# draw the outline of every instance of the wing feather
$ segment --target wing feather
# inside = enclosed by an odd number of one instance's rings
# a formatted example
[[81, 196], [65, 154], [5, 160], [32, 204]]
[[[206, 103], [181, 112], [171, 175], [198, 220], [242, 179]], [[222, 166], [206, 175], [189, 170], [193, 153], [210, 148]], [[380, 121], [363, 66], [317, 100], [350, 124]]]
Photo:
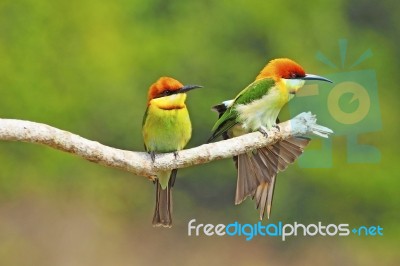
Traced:
[[207, 142], [213, 141], [238, 123], [237, 118], [238, 118], [238, 114], [236, 110], [236, 106], [240, 104], [247, 104], [261, 97], [267, 93], [269, 89], [275, 85], [275, 81], [270, 78], [263, 78], [255, 81], [249, 85], [237, 95], [233, 102], [220, 117], [215, 124], [212, 129], [212, 135]]

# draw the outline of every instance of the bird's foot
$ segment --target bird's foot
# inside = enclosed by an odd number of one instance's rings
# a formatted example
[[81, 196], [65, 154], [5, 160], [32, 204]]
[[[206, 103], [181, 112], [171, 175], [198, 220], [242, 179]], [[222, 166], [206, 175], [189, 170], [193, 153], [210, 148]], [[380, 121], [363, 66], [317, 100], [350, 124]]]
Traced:
[[156, 155], [154, 151], [150, 151], [149, 153], [152, 161], [154, 164], [155, 160]]
[[280, 130], [280, 129], [279, 125], [276, 124], [272, 126], [277, 129], [279, 132]]
[[153, 182], [154, 185], [156, 182], [157, 176], [148, 176], [148, 179]]
[[172, 154], [174, 154], [174, 157], [176, 160], [179, 156], [178, 151], [176, 151]]
[[262, 126], [261, 126], [258, 131], [264, 135], [264, 137], [268, 138], [268, 132], [266, 131], [268, 131], [266, 127]]

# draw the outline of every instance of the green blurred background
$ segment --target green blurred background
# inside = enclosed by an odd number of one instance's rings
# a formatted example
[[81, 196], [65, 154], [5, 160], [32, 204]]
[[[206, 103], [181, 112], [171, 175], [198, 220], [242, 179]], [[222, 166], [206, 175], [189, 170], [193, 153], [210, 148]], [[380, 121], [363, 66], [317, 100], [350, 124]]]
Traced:
[[142, 150], [141, 121], [146, 105], [147, 88], [160, 76], [169, 75], [186, 84], [202, 84], [204, 89], [190, 93], [188, 101], [194, 132], [190, 147], [202, 144], [209, 135], [216, 116], [209, 111], [211, 105], [232, 97], [254, 78], [269, 59], [288, 56], [303, 65], [308, 72], [321, 75], [338, 72], [315, 59], [319, 50], [340, 66], [338, 39], [348, 39], [347, 59], [352, 63], [368, 48], [375, 54], [356, 69], [373, 69], [377, 76], [382, 124], [382, 130], [363, 134], [361, 140], [378, 148], [381, 154], [381, 162], [351, 164], [346, 161], [346, 140], [344, 136], [333, 136], [333, 168], [308, 169], [295, 165], [279, 175], [275, 195], [272, 218], [264, 222], [347, 223], [354, 226], [379, 225], [384, 228], [384, 237], [293, 237], [284, 242], [277, 238], [258, 237], [247, 243], [243, 237], [187, 237], [187, 224], [193, 217], [200, 223], [257, 223], [257, 212], [250, 200], [239, 206], [233, 206], [236, 172], [230, 159], [180, 170], [174, 191], [174, 225], [172, 229], [152, 228], [151, 223], [154, 205], [154, 186], [145, 178], [91, 163], [74, 156], [42, 146], [22, 143], [0, 142], [0, 265], [143, 265], [159, 263], [165, 265], [191, 264], [196, 265], [254, 265], [258, 264], [289, 265], [395, 265], [400, 259], [397, 249], [400, 232], [398, 227], [400, 202], [398, 165], [398, 84], [400, 27], [399, 6], [396, 1], [274, 1], [213, 1], [129, 0], [101, 1], [0, 0], [0, 117], [42, 122], [121, 149]]

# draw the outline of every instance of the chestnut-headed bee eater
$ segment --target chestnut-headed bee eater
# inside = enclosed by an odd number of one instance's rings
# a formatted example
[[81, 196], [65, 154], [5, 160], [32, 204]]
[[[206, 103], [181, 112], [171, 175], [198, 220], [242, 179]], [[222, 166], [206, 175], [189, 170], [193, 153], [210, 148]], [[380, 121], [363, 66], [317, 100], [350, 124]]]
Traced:
[[[178, 81], [169, 77], [161, 77], [158, 81], [151, 85], [148, 94], [148, 102], [142, 125], [142, 132], [146, 151], [150, 153], [153, 163], [155, 160], [155, 153], [161, 153], [176, 152], [183, 149], [186, 145], [191, 137], [192, 129], [189, 114], [185, 104], [186, 97], [186, 93], [196, 88], [201, 88], [201, 86], [195, 85], [183, 85]], [[153, 225], [158, 226], [171, 227], [172, 223], [172, 219], [171, 215], [172, 209], [172, 203], [171, 190], [176, 179], [177, 169], [173, 169], [175, 170], [158, 172], [156, 177], [153, 176], [156, 187], [156, 204], [153, 219]]]
[[[212, 129], [212, 135], [209, 142], [221, 136], [225, 139], [242, 135], [250, 132], [259, 131], [265, 135], [270, 128], [276, 126], [278, 115], [282, 107], [292, 99], [303, 86], [307, 80], [317, 80], [333, 82], [323, 77], [310, 74], [306, 74], [302, 66], [292, 60], [285, 58], [281, 58], [270, 61], [262, 70], [253, 82], [240, 92], [233, 100], [229, 100], [213, 107], [219, 114], [219, 118]], [[269, 219], [271, 208], [276, 176], [278, 172], [284, 170], [300, 156], [311, 139], [303, 137], [293, 137], [268, 146], [234, 157], [238, 173], [235, 200], [235, 204], [239, 204], [249, 196], [256, 200], [256, 206], [259, 211], [259, 217], [262, 221], [266, 210]]]

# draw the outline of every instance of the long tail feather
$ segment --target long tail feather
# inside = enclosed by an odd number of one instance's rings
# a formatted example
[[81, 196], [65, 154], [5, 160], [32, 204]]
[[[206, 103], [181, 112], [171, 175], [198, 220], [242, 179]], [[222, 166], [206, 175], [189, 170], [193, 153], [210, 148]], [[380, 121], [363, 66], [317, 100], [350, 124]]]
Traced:
[[284, 170], [300, 156], [311, 139], [300, 137], [293, 137], [274, 144], [270, 146], [259, 149], [252, 153], [239, 155], [237, 159], [238, 171], [237, 185], [235, 203], [238, 204], [242, 202], [247, 196], [252, 195], [260, 214], [260, 220], [262, 220], [266, 212], [269, 219], [271, 213], [273, 196], [277, 173]]
[[236, 190], [235, 203], [236, 205], [241, 203], [246, 197], [252, 195], [255, 188], [257, 188], [259, 181], [254, 173], [253, 169], [253, 164], [250, 157], [246, 154], [242, 154], [237, 156], [237, 161], [238, 173]]
[[272, 207], [272, 203], [273, 199], [276, 178], [276, 174], [272, 179], [270, 183], [264, 182], [258, 186], [254, 193], [253, 197], [256, 203], [256, 208], [259, 209], [260, 216], [259, 217], [261, 221], [265, 215], [265, 211], [267, 213], [267, 217], [269, 220]]
[[172, 206], [173, 208], [172, 199], [172, 188], [174, 184], [176, 177], [177, 169], [173, 169], [171, 173], [167, 188], [164, 189], [163, 190], [157, 178], [155, 182], [156, 188], [156, 202], [152, 225], [155, 226], [172, 227]]

